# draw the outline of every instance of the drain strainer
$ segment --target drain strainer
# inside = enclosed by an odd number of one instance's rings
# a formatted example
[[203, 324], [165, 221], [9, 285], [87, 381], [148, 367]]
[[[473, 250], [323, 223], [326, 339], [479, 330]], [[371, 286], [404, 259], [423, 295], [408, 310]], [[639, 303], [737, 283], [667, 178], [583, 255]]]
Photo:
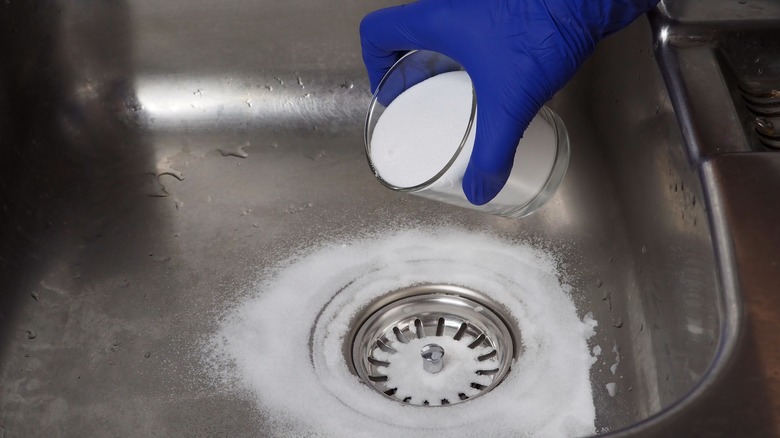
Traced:
[[480, 293], [463, 287], [447, 285], [422, 285], [402, 289], [389, 294], [368, 307], [357, 320], [357, 326], [344, 349], [351, 352], [351, 364], [354, 372], [367, 384], [386, 396], [408, 404], [420, 406], [438, 406], [454, 404], [472, 399], [495, 388], [506, 376], [518, 351], [515, 336], [518, 330], [506, 322], [512, 320], [499, 314], [500, 307]]

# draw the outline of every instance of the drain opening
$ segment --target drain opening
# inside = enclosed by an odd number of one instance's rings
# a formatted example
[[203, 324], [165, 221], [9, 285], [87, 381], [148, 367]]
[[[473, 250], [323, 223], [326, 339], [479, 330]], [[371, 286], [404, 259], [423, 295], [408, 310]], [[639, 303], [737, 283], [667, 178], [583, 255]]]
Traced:
[[350, 368], [365, 383], [386, 397], [414, 406], [447, 406], [471, 400], [492, 390], [505, 378], [519, 349], [515, 340], [519, 338], [519, 330], [507, 322], [512, 320], [501, 313], [501, 307], [479, 292], [461, 287], [448, 285], [421, 285], [394, 291], [368, 306], [356, 320], [352, 334], [346, 340], [345, 351]]

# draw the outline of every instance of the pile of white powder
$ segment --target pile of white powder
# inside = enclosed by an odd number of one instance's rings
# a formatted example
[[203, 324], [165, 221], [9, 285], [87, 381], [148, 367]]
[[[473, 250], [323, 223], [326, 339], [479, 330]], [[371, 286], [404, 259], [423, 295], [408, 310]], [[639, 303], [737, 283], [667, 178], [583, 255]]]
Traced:
[[[433, 434], [451, 436], [580, 436], [593, 434], [595, 411], [589, 378], [591, 357], [586, 340], [594, 334], [595, 320], [580, 320], [566, 287], [560, 284], [555, 260], [547, 253], [523, 244], [508, 242], [492, 235], [446, 227], [388, 231], [355, 240], [326, 244], [288, 260], [248, 289], [245, 300], [226, 310], [220, 326], [204, 350], [206, 368], [213, 380], [228, 391], [253, 398], [262, 412], [264, 425], [276, 428], [266, 432], [273, 436], [427, 437]], [[387, 398], [364, 384], [348, 370], [342, 347], [354, 317], [367, 303], [390, 291], [422, 283], [447, 283], [478, 290], [507, 308], [521, 332], [522, 351], [503, 383], [487, 394], [460, 404], [443, 407], [413, 407]]]

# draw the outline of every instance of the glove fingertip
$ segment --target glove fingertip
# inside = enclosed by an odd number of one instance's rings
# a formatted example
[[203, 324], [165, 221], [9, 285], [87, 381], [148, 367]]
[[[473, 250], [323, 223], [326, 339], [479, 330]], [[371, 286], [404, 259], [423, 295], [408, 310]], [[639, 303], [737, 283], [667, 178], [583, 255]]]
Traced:
[[462, 186], [465, 195], [469, 202], [475, 205], [482, 205], [486, 204], [495, 198], [505, 185], [507, 179], [497, 175], [480, 172], [471, 165], [469, 165], [466, 170], [463, 177]]
[[527, 124], [520, 123], [501, 109], [500, 105], [489, 101], [482, 101], [477, 117], [477, 131], [473, 150], [462, 183], [463, 191], [469, 201], [475, 205], [483, 205], [489, 202], [499, 194], [506, 184], [512, 169], [517, 145]]

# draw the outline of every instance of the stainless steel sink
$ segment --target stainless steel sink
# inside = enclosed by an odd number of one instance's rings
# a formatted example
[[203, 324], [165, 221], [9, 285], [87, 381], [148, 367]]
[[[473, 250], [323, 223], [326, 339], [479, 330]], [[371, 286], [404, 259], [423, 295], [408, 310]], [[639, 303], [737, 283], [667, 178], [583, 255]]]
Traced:
[[[391, 192], [375, 181], [365, 162], [361, 130], [369, 95], [356, 30], [362, 16], [385, 2], [342, 2], [82, 1], [28, 2], [7, 0], [0, 7], [0, 48], [3, 55], [0, 105], [0, 436], [262, 436], [265, 420], [252, 404], [219, 394], [198, 379], [198, 343], [217, 326], [218, 307], [241, 298], [245, 285], [262, 269], [312, 240], [345, 236], [402, 223], [431, 225], [443, 219], [466, 228], [482, 228], [543, 242], [560, 255], [582, 315], [592, 311], [600, 327], [591, 342], [605, 351], [591, 371], [598, 429], [606, 433], [641, 434], [729, 433], [723, 419], [736, 414], [725, 401], [741, 383], [738, 364], [767, 364], [778, 355], [755, 347], [756, 326], [748, 325], [751, 302], [744, 290], [777, 290], [776, 255], [739, 246], [751, 232], [753, 214], [780, 215], [776, 206], [758, 210], [743, 196], [754, 192], [738, 171], [774, 174], [762, 187], [764, 199], [778, 192], [779, 155], [755, 143], [750, 125], [719, 125], [717, 103], [744, 111], [733, 99], [715, 100], [706, 116], [694, 89], [706, 55], [727, 60], [718, 28], [743, 41], [735, 22], [706, 15], [695, 0], [662, 5], [656, 13], [602, 42], [580, 73], [549, 104], [568, 125], [572, 152], [569, 172], [554, 199], [538, 213], [520, 220], [502, 219]], [[740, 430], [761, 434], [774, 429], [772, 395], [755, 389], [747, 414]], [[727, 79], [713, 82], [731, 98], [739, 88], [738, 71], [723, 69], [723, 61], [715, 66]], [[776, 4], [747, 0], [766, 9], [747, 17], [747, 28], [780, 16]], [[702, 119], [725, 129], [722, 143], [708, 142]], [[769, 245], [780, 237], [777, 222], [753, 245]], [[614, 375], [610, 369], [616, 347], [622, 360]], [[721, 156], [722, 151], [741, 155], [737, 164]], [[744, 139], [746, 147], [725, 151], [719, 150]], [[610, 397], [605, 384], [616, 381], [618, 393]], [[759, 274], [741, 268], [767, 265]], [[754, 273], [763, 283], [744, 283]]]

